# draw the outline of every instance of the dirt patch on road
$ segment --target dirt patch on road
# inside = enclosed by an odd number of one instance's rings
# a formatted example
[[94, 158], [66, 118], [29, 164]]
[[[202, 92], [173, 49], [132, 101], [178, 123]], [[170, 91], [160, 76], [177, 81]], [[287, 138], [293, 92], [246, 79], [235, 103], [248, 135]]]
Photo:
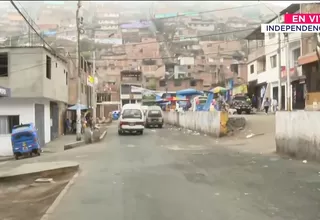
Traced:
[[24, 181], [20, 181], [16, 183], [4, 184], [0, 184], [0, 220], [39, 220], [44, 215], [46, 211], [70, 180], [75, 173], [69, 173], [61, 176], [57, 176], [53, 178], [53, 182], [43, 183], [35, 183], [34, 180], [36, 179], [29, 179]]

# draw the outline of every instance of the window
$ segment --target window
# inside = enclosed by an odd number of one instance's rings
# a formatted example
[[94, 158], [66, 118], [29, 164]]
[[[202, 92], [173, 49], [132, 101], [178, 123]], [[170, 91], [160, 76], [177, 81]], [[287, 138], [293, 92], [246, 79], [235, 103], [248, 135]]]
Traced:
[[51, 79], [51, 64], [52, 60], [51, 62], [51, 57], [47, 56], [46, 57], [46, 78]]
[[162, 117], [162, 114], [160, 110], [151, 110], [149, 111], [148, 112], [148, 116], [151, 117]]
[[300, 48], [298, 48], [292, 51], [292, 56], [293, 60], [292, 58], [293, 64], [292, 66], [295, 67], [297, 62], [300, 55]]
[[58, 63], [56, 61], [56, 69], [58, 67]]
[[68, 72], [66, 72], [66, 85], [68, 85]]
[[254, 64], [250, 65], [250, 74], [253, 74], [254, 72]]
[[176, 86], [177, 87], [182, 85], [182, 84], [181, 80], [174, 80], [174, 86]]
[[19, 115], [14, 115], [16, 116], [0, 116], [0, 134], [11, 134], [13, 126], [21, 124], [20, 123], [20, 119]]
[[269, 39], [273, 39], [275, 37], [275, 33], [268, 33], [268, 35]]
[[196, 85], [196, 80], [191, 80], [190, 82], [190, 86], [195, 87]]
[[166, 86], [166, 82], [164, 80], [160, 80], [162, 81], [159, 81], [159, 86], [161, 87], [165, 87]]
[[84, 64], [84, 60], [83, 57], [80, 57], [80, 68], [83, 69], [84, 67], [83, 68]]
[[8, 53], [0, 53], [0, 77], [8, 77]]
[[137, 109], [125, 109], [122, 114], [122, 118], [124, 119], [129, 118], [137, 118], [142, 119], [142, 114], [141, 110]]
[[277, 65], [277, 55], [274, 55], [270, 57], [271, 68], [275, 68]]

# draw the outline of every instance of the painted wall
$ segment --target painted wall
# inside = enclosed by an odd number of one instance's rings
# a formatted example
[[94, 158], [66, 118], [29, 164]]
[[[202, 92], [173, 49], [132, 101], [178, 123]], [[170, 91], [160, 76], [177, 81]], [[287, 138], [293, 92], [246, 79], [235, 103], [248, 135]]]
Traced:
[[315, 111], [296, 111], [292, 112], [276, 112], [276, 148], [278, 153], [286, 154], [300, 159], [311, 159], [315, 160], [320, 161], [320, 138], [319, 134], [320, 122], [319, 112]]
[[[45, 119], [45, 143], [49, 143], [51, 139], [50, 134], [51, 130], [50, 117], [50, 108], [49, 101], [44, 99], [30, 99], [8, 98], [2, 98], [0, 101], [0, 116], [20, 115], [20, 123], [35, 123], [34, 103], [43, 104], [45, 105], [45, 110], [44, 115]], [[0, 156], [8, 156], [12, 155], [11, 134], [0, 135]]]
[[[64, 102], [68, 102], [68, 89], [66, 72], [68, 71], [67, 64], [60, 59], [56, 57], [43, 48], [39, 47], [34, 48], [4, 48], [0, 49], [0, 52], [8, 52], [9, 67], [8, 65], [9, 77], [1, 77], [0, 82], [0, 86], [11, 88], [11, 97], [20, 98], [44, 97]], [[46, 56], [51, 57], [51, 79], [46, 79]]]
[[164, 116], [165, 122], [166, 123], [196, 131], [202, 132], [217, 137], [221, 136], [220, 135], [220, 112], [186, 112], [182, 113], [172, 112], [164, 112]]

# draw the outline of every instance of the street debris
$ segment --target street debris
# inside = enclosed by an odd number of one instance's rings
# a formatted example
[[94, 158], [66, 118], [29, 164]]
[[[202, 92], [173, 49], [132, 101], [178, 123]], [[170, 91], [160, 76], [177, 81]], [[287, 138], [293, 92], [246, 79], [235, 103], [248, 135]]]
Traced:
[[54, 182], [52, 178], [39, 178], [34, 181], [37, 183], [53, 183]]
[[246, 136], [247, 139], [250, 138], [254, 137], [255, 134], [252, 133]]
[[134, 145], [131, 144], [127, 145], [127, 147], [132, 148], [136, 146]]
[[305, 160], [301, 161], [305, 164], [307, 163], [307, 160]]
[[278, 158], [273, 157], [273, 158], [268, 159], [271, 161], [278, 161], [280, 159]]

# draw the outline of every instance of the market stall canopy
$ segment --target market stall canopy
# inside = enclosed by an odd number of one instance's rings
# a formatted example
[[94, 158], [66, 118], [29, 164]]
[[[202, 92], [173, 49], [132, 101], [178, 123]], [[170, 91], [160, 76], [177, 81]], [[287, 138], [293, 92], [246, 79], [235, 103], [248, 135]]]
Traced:
[[[79, 104], [75, 104], [77, 105], [74, 105], [68, 108], [68, 110], [77, 110], [77, 109], [79, 105]], [[86, 105], [80, 104], [80, 111], [81, 110], [87, 110], [88, 109]]]
[[201, 91], [200, 91], [193, 89], [183, 89], [185, 90], [180, 90], [176, 92], [176, 95], [186, 96], [201, 95], [204, 93]]
[[211, 92], [216, 93], [226, 92], [228, 90], [226, 88], [222, 87], [216, 87], [212, 89]]
[[186, 101], [188, 100], [184, 97], [180, 97], [182, 96], [178, 97], [169, 97], [164, 100], [171, 101]]

